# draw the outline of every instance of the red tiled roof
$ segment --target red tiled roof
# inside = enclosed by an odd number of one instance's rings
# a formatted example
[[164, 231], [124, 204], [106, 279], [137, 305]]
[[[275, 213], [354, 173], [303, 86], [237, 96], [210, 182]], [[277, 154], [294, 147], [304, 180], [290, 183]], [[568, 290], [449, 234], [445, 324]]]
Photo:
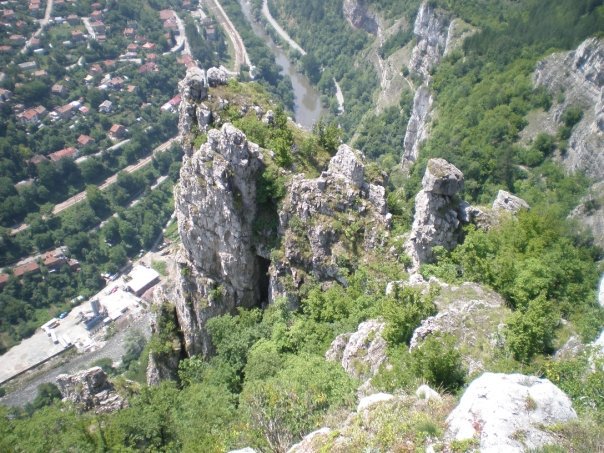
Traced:
[[73, 147], [69, 147], [64, 149], [63, 149], [50, 154], [49, 157], [51, 160], [55, 162], [60, 160], [64, 158], [70, 158], [75, 156], [78, 150]]

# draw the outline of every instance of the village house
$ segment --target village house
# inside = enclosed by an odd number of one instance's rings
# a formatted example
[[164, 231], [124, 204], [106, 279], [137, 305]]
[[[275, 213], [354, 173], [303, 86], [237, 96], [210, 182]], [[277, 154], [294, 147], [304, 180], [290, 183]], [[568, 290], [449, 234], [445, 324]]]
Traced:
[[57, 162], [62, 159], [69, 158], [73, 159], [77, 156], [78, 150], [73, 147], [69, 147], [49, 154], [50, 161]]
[[111, 112], [113, 109], [113, 105], [111, 101], [107, 100], [104, 100], [99, 106], [99, 112], [102, 113], [111, 113]]
[[181, 97], [180, 95], [176, 95], [162, 106], [160, 109], [161, 111], [175, 113], [177, 112], [181, 101]]
[[113, 124], [110, 129], [109, 132], [109, 137], [113, 139], [121, 139], [125, 137], [126, 133], [126, 129], [123, 125], [119, 124]]
[[79, 146], [84, 147], [94, 143], [95, 142], [94, 138], [88, 135], [82, 134], [78, 137], [77, 142]]
[[77, 25], [80, 21], [80, 18], [75, 14], [69, 14], [66, 19], [69, 24], [69, 25], [73, 26]]
[[174, 16], [174, 14], [172, 10], [164, 9], [166, 10], [161, 10], [159, 14], [160, 16], [160, 20], [165, 21], [173, 18]]
[[106, 32], [106, 28], [104, 23], [101, 21], [96, 21], [90, 23], [91, 28], [98, 34], [103, 34]]
[[9, 40], [10, 44], [14, 46], [18, 46], [23, 44], [26, 42], [26, 38], [22, 35], [18, 34], [14, 34], [9, 36]]
[[19, 114], [18, 117], [22, 124], [31, 125], [37, 124], [41, 122], [43, 118], [46, 114], [46, 110], [42, 105], [37, 107], [28, 109]]
[[130, 39], [134, 38], [135, 34], [135, 32], [134, 28], [128, 27], [130, 28], [125, 28], [123, 32], [123, 36]]
[[98, 21], [102, 20], [103, 16], [103, 14], [102, 10], [96, 10], [92, 12], [90, 16], [90, 19], [94, 21]]
[[154, 62], [148, 62], [140, 66], [138, 72], [142, 74], [149, 72], [155, 72], [159, 71], [159, 69], [158, 65]]
[[35, 154], [33, 157], [28, 160], [28, 164], [29, 163], [32, 165], [37, 166], [43, 162], [48, 162], [49, 159], [45, 156], [40, 154]]
[[67, 104], [56, 108], [54, 111], [56, 114], [57, 118], [64, 120], [70, 119], [73, 115], [74, 111], [74, 106], [70, 104]]
[[78, 30], [71, 32], [71, 41], [74, 42], [81, 42], [85, 40], [85, 37], [83, 32]]
[[51, 87], [51, 94], [59, 96], [63, 96], [67, 94], [67, 90], [64, 85], [57, 83]]
[[19, 64], [18, 67], [23, 71], [28, 72], [32, 72], [36, 70], [37, 68], [37, 63], [34, 61], [29, 61]]

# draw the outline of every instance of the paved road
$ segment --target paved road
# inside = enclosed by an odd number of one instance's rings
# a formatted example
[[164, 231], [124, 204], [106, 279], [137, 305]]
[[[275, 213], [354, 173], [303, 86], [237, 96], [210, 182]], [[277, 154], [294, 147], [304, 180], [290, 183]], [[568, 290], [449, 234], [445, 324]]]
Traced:
[[96, 40], [96, 34], [90, 23], [90, 22], [89, 18], [85, 17], [83, 17], [82, 20], [89, 35], [93, 40]]
[[[159, 152], [165, 151], [178, 138], [172, 138], [154, 149], [151, 155], [140, 160], [140, 161], [121, 170], [128, 173], [132, 173], [142, 168], [151, 163], [153, 156]], [[53, 210], [53, 214], [56, 215], [69, 208], [81, 202], [86, 199], [86, 192], [83, 191], [60, 203], [54, 206]], [[100, 190], [105, 190], [117, 181], [117, 174], [114, 174], [103, 182], [99, 187]], [[11, 231], [11, 235], [14, 235], [21, 231], [25, 230], [29, 227], [26, 223]]]
[[40, 27], [26, 43], [24, 47], [21, 49], [21, 53], [25, 53], [31, 44], [31, 40], [36, 37], [40, 35], [49, 22], [50, 16], [52, 12], [54, 0], [47, 0], [47, 3], [45, 11], [44, 18], [39, 21]]
[[308, 53], [287, 34], [287, 33], [276, 21], [272, 16], [269, 9], [268, 4], [268, 0], [263, 0], [262, 12], [269, 23], [275, 30], [283, 40], [284, 40], [293, 48], [304, 56]]
[[251, 62], [247, 53], [245, 46], [241, 37], [226, 13], [218, 1], [219, 0], [205, 0], [205, 3], [210, 11], [212, 12], [223, 29], [225, 30], [233, 44], [235, 52], [235, 60], [233, 72], [239, 73], [242, 65], [246, 65], [251, 67]]
[[184, 24], [182, 20], [174, 10], [172, 10], [178, 27], [179, 33], [179, 37], [176, 44], [169, 52], [173, 53], [177, 51], [184, 47], [182, 54], [191, 55], [190, 46], [186, 35], [185, 28]]

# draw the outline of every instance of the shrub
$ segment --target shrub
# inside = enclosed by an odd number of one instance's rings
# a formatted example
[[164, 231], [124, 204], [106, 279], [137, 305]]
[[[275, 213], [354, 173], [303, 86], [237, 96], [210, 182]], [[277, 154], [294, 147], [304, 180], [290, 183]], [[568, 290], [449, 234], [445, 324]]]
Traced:
[[382, 309], [382, 313], [387, 322], [383, 335], [386, 340], [391, 346], [403, 344], [407, 344], [410, 340], [416, 327], [420, 324], [422, 320], [436, 313], [436, 309], [433, 302], [434, 296], [434, 292], [424, 296], [419, 289], [410, 287], [396, 288], [393, 297], [384, 300]]
[[415, 374], [423, 379], [431, 385], [444, 388], [451, 391], [456, 389], [463, 385], [466, 373], [462, 363], [461, 353], [456, 349], [457, 341], [455, 337], [449, 334], [434, 334], [427, 338], [420, 346], [413, 350], [411, 354], [412, 360], [411, 364]]
[[551, 352], [552, 348], [552, 343], [555, 333], [555, 328], [559, 320], [559, 316], [551, 303], [547, 301], [542, 295], [536, 299], [530, 301], [526, 310], [519, 310], [512, 314], [508, 320], [505, 331], [506, 343], [508, 348], [517, 360], [527, 363], [535, 354]]

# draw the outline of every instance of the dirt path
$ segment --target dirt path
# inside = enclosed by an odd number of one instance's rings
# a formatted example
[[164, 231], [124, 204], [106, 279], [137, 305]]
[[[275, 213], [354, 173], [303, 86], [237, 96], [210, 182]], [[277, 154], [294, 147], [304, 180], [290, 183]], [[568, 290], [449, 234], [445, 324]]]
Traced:
[[209, 11], [213, 13], [219, 23], [228, 35], [233, 45], [235, 52], [235, 60], [233, 72], [239, 73], [242, 65], [252, 66], [244, 44], [241, 37], [226, 13], [218, 1], [219, 0], [205, 0], [205, 3]]
[[263, 0], [262, 12], [266, 19], [279, 35], [282, 39], [286, 41], [289, 45], [304, 56], [308, 53], [287, 34], [287, 33], [276, 21], [272, 16], [269, 9], [268, 4], [268, 0]]

